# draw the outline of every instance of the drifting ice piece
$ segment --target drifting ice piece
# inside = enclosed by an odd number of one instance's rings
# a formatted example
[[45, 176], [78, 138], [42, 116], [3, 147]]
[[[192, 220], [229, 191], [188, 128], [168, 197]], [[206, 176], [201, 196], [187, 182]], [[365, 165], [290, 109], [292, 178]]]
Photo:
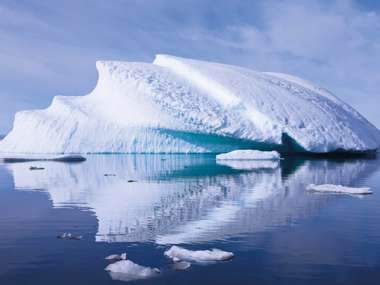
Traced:
[[360, 188], [342, 186], [342, 185], [325, 184], [321, 185], [309, 184], [306, 189], [309, 191], [320, 192], [333, 193], [337, 193], [350, 194], [359, 195], [372, 194], [373, 192], [367, 187], [358, 187]]
[[106, 257], [105, 258], [106, 260], [111, 261], [115, 261], [126, 260], [127, 258], [127, 257], [126, 253], [121, 253], [123, 254], [118, 255], [120, 254], [113, 254]]
[[82, 162], [86, 160], [86, 158], [80, 155], [64, 155], [60, 156], [52, 156], [48, 157], [34, 156], [24, 156], [4, 157], [2, 162], [7, 163], [27, 162], [40, 161], [47, 161], [64, 162], [71, 163], [78, 162]]
[[229, 167], [233, 169], [240, 170], [250, 170], [275, 169], [280, 166], [279, 165], [279, 161], [277, 160], [217, 160], [217, 164]]
[[203, 250], [195, 250], [197, 251], [190, 250], [177, 246], [172, 246], [169, 250], [165, 251], [165, 255], [170, 258], [178, 262], [178, 260], [193, 261], [201, 262], [222, 261], [228, 260], [233, 258], [234, 254], [230, 252], [223, 251], [219, 249]]
[[217, 155], [216, 158], [218, 160], [279, 160], [280, 158], [280, 154], [276, 151], [268, 151], [248, 150], [237, 150]]
[[352, 108], [327, 91], [308, 82], [290, 75], [260, 72], [240, 67], [163, 55], [158, 55], [153, 64], [145, 63], [108, 61], [98, 61], [96, 65], [99, 73], [99, 78], [96, 87], [89, 95], [74, 97], [56, 96], [49, 107], [43, 110], [25, 111], [16, 113], [13, 129], [0, 143], [0, 151], [10, 153], [216, 153], [226, 152], [238, 149], [252, 149], [323, 153], [337, 151], [360, 152], [375, 151], [380, 145], [380, 131]]
[[191, 267], [191, 263], [190, 263], [186, 261], [176, 261], [172, 260], [174, 261], [173, 268], [174, 269], [180, 271], [189, 269]]
[[111, 278], [118, 280], [127, 281], [150, 278], [155, 276], [159, 274], [160, 270], [156, 268], [147, 267], [139, 265], [129, 260], [121, 260], [107, 266], [105, 269], [106, 271], [110, 272]]

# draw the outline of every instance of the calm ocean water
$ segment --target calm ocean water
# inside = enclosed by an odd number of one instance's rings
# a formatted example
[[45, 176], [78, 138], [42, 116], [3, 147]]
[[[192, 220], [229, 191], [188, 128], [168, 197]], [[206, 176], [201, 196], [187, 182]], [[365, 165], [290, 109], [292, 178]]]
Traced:
[[[287, 158], [279, 163], [271, 162], [216, 162], [214, 156], [204, 155], [91, 155], [85, 163], [71, 164], [55, 162], [44, 162], [0, 164], [0, 285], [27, 284], [126, 284], [113, 278], [104, 269], [107, 264], [103, 258], [109, 254], [126, 252], [129, 258], [137, 264], [161, 268], [161, 273], [157, 278], [129, 282], [129, 284], [346, 284], [380, 284], [380, 160], [306, 160], [298, 158]], [[188, 271], [174, 271], [171, 262], [162, 253], [175, 243], [190, 249], [218, 248], [236, 253], [232, 261], [211, 264], [193, 264]], [[310, 183], [321, 184], [327, 183], [371, 187], [375, 194], [362, 197], [309, 193], [304, 188]], [[55, 238], [64, 231], [83, 236], [82, 240], [62, 240]], [[44, 167], [44, 170], [29, 170], [30, 166]]]

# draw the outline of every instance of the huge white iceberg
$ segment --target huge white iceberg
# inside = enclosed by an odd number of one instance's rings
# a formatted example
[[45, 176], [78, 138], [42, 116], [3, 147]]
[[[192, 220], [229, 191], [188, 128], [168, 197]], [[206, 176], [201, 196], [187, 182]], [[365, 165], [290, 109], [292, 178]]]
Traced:
[[23, 111], [16, 114], [13, 129], [0, 143], [0, 152], [35, 153], [185, 153], [225, 152], [237, 149], [251, 149], [289, 151], [303, 151], [323, 153], [337, 151], [363, 152], [376, 150], [380, 143], [380, 131], [352, 108], [327, 91], [299, 78], [284, 74], [259, 72], [240, 67], [163, 55], [157, 55], [153, 63], [120, 62], [116, 61], [98, 61], [96, 64], [99, 74], [98, 82], [94, 90], [86, 96], [71, 97], [57, 96], [53, 99], [51, 106], [43, 110]]

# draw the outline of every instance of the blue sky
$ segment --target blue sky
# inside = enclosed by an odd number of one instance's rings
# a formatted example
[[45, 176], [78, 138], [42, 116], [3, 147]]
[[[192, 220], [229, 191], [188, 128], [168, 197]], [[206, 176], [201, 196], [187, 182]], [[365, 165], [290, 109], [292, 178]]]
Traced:
[[330, 90], [357, 109], [379, 128], [380, 126], [379, 104], [380, 74], [380, 1], [299, 1], [295, 0], [259, 1], [172, 0], [100, 1], [46, 1], [0, 0], [0, 134], [10, 130], [15, 112], [19, 110], [47, 107], [54, 95], [83, 95], [91, 91], [97, 80], [95, 61], [99, 59], [111, 59], [135, 61], [152, 61], [155, 54], [162, 53], [241, 65], [264, 71], [272, 71], [290, 73], [311, 80]]

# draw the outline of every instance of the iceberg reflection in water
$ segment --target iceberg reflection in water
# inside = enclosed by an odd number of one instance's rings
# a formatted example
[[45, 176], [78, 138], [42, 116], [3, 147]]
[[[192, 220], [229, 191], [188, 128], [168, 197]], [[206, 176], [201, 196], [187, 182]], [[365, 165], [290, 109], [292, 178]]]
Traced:
[[[29, 170], [30, 163], [8, 164], [13, 174], [16, 190], [46, 191], [54, 207], [71, 207], [93, 212], [99, 222], [95, 240], [99, 242], [131, 242], [154, 241], [159, 244], [192, 243], [226, 239], [233, 236], [266, 230], [275, 227], [292, 224], [295, 220], [314, 214], [331, 199], [338, 199], [338, 196], [320, 195], [313, 195], [304, 191], [307, 184], [331, 184], [354, 185], [357, 179], [372, 173], [378, 167], [363, 160], [335, 161], [331, 160], [305, 161], [287, 158], [283, 161], [267, 163], [259, 162], [216, 162], [212, 155], [90, 155], [85, 163], [77, 164], [67, 164], [52, 162], [39, 162], [38, 166], [45, 167], [45, 171], [35, 172]], [[130, 184], [128, 180], [137, 180]]]

